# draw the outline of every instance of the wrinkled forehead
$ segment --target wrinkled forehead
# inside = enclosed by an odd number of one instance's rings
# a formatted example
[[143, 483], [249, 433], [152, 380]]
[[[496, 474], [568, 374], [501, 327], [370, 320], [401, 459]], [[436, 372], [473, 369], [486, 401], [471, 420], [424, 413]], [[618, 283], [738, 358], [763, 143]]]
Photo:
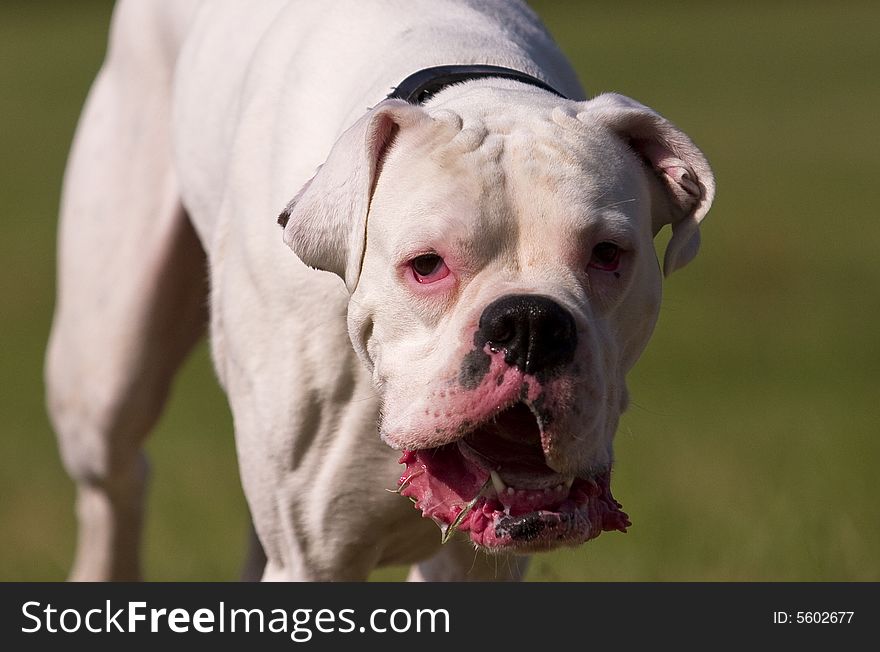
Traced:
[[600, 228], [607, 238], [616, 234], [633, 240], [641, 229], [650, 226], [641, 214], [646, 212], [647, 187], [641, 167], [635, 156], [623, 142], [606, 130], [597, 128], [569, 129], [543, 121], [532, 131], [511, 133], [506, 139], [503, 158], [505, 173], [507, 206], [516, 216], [525, 241], [552, 245], [581, 238]]
[[555, 124], [548, 113], [525, 121], [501, 114], [463, 122], [462, 129], [446, 141], [434, 142], [404, 134], [388, 156], [378, 183], [371, 211], [394, 219], [373, 221], [368, 228], [385, 232], [393, 251], [438, 247], [438, 243], [453, 243], [458, 247], [477, 247], [486, 254], [521, 241], [556, 249], [559, 243], [582, 238], [587, 231], [598, 227], [635, 238], [639, 229], [638, 216], [647, 191], [637, 161], [626, 145], [607, 130], [585, 126], [577, 130]]

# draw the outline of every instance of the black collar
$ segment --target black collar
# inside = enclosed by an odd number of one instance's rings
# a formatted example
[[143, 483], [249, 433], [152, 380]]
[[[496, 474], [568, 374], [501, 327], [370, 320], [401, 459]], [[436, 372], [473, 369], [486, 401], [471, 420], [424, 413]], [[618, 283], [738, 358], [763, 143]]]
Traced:
[[414, 104], [423, 104], [439, 91], [450, 85], [473, 79], [492, 77], [511, 79], [546, 90], [560, 97], [565, 98], [565, 96], [546, 83], [530, 75], [508, 68], [489, 65], [448, 65], [423, 69], [410, 75], [401, 82], [397, 86], [387, 97], [401, 99]]

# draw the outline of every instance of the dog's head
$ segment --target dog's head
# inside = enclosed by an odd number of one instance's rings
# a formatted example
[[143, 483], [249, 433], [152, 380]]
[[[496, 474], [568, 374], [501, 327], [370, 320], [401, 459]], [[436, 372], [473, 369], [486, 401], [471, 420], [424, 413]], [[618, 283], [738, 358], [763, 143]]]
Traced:
[[382, 403], [379, 431], [386, 444], [404, 451], [401, 491], [447, 532], [468, 531], [473, 542], [486, 548], [529, 551], [586, 541], [605, 530], [623, 529], [630, 523], [609, 492], [613, 435], [628, 401], [625, 378], [646, 345], [658, 315], [662, 283], [652, 239], [665, 224], [673, 227], [663, 263], [666, 275], [688, 263], [699, 250], [699, 224], [711, 205], [715, 185], [708, 163], [688, 137], [652, 110], [620, 95], [606, 94], [586, 102], [565, 101], [539, 90], [501, 83], [498, 88], [452, 87], [427, 109], [397, 100], [383, 101], [340, 137], [323, 166], [281, 215], [285, 241], [307, 265], [339, 274], [351, 294], [347, 319], [352, 345], [371, 372]]

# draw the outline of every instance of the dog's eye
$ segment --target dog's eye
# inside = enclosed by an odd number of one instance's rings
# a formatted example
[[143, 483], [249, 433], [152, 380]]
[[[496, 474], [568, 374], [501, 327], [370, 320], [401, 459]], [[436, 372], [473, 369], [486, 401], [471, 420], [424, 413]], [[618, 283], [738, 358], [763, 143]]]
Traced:
[[614, 271], [619, 267], [621, 254], [621, 250], [619, 246], [611, 242], [601, 242], [593, 248], [589, 266], [604, 271]]
[[426, 254], [417, 257], [412, 260], [410, 264], [416, 279], [419, 283], [431, 283], [442, 279], [449, 275], [449, 270], [444, 261], [438, 254]]

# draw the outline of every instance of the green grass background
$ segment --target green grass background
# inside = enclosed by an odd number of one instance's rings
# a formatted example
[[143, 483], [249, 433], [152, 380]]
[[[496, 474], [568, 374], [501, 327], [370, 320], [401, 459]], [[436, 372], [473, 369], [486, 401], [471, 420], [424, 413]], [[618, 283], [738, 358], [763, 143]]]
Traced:
[[[880, 580], [880, 425], [880, 264], [878, 109], [880, 105], [880, 4], [872, 2], [661, 3], [563, 2], [534, 2], [591, 93], [614, 89], [654, 107], [683, 127], [706, 152], [717, 174], [718, 197], [703, 230], [702, 255], [667, 282], [661, 318], [654, 339], [629, 380], [634, 402], [618, 434], [615, 491], [634, 521], [629, 534], [609, 533], [584, 547], [536, 556], [528, 578], [538, 580]], [[110, 5], [107, 1], [4, 0], [0, 5], [0, 466], [0, 580], [58, 580], [64, 577], [72, 556], [74, 527], [71, 484], [60, 465], [43, 406], [42, 359], [53, 304], [55, 224], [62, 170], [79, 109], [103, 55]], [[202, 344], [183, 370], [160, 426], [148, 445], [155, 469], [145, 547], [148, 579], [235, 579], [243, 553], [246, 513], [237, 474], [229, 413]], [[377, 572], [381, 579], [402, 577], [402, 568]]]

